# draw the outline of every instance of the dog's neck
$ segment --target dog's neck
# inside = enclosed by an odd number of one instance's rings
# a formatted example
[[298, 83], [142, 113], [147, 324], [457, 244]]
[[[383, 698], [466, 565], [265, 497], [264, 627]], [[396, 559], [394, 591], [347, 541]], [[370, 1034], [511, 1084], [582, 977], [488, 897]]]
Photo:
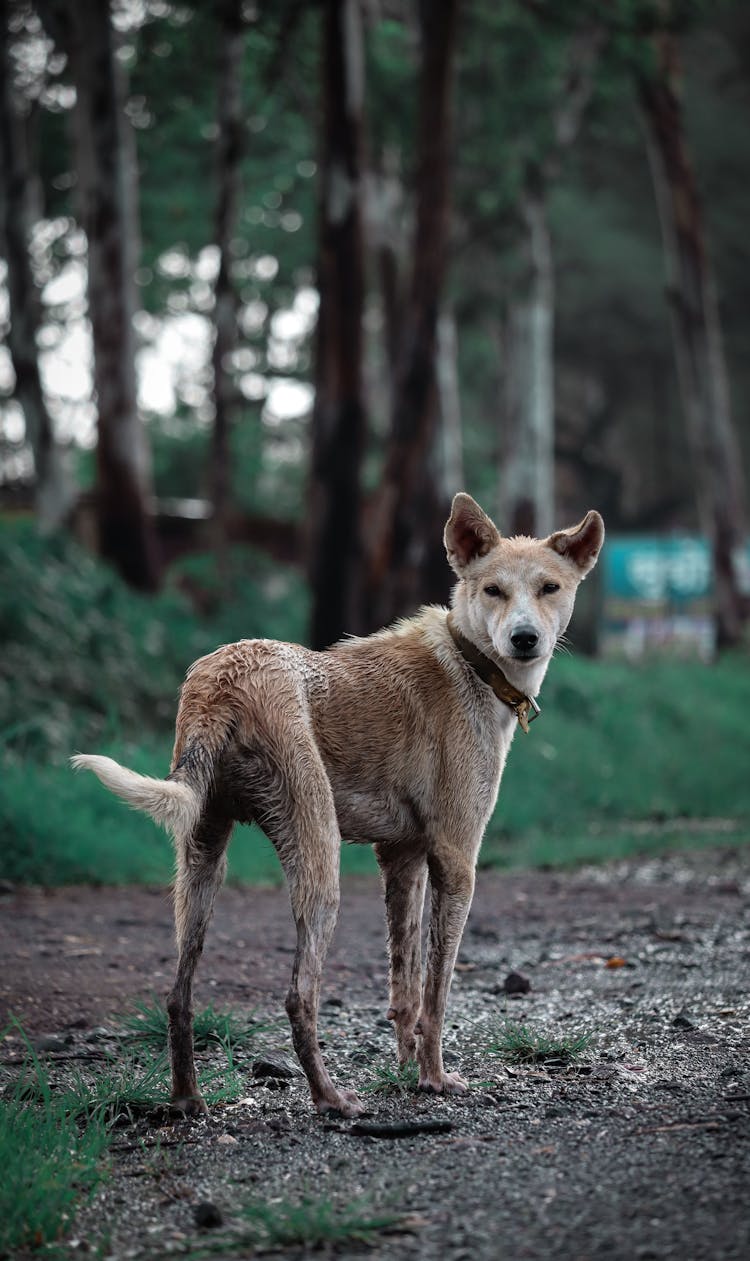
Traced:
[[508, 677], [497, 661], [484, 653], [480, 647], [464, 634], [457, 624], [455, 612], [451, 611], [447, 614], [446, 624], [455, 645], [464, 659], [493, 691], [496, 697], [514, 713], [523, 731], [528, 733], [530, 721], [537, 717], [540, 711], [533, 698], [537, 688], [531, 693], [515, 685]]

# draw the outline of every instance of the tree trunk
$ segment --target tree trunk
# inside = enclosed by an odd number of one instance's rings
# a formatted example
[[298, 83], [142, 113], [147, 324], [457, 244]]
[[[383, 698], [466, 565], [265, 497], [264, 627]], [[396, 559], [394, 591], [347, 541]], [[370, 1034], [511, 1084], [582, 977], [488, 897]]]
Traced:
[[71, 508], [74, 496], [61, 451], [55, 441], [53, 424], [43, 395], [38, 364], [37, 337], [40, 321], [40, 303], [29, 260], [28, 235], [30, 225], [31, 173], [24, 120], [18, 112], [13, 87], [9, 54], [9, 6], [6, 0], [0, 0], [0, 242], [6, 260], [10, 323], [8, 346], [16, 379], [14, 394], [23, 412], [27, 438], [33, 454], [35, 473], [34, 501], [37, 518], [43, 531], [52, 530], [63, 522]]
[[360, 559], [360, 478], [366, 419], [363, 393], [362, 324], [364, 297], [364, 238], [362, 218], [362, 124], [364, 77], [360, 0], [325, 0], [323, 27], [323, 113], [321, 155], [321, 199], [319, 208], [318, 285], [320, 297], [316, 342], [315, 401], [312, 423], [310, 506], [311, 527], [309, 569], [313, 598], [311, 640], [314, 647], [325, 647], [355, 627], [355, 592]]
[[458, 363], [458, 342], [456, 320], [452, 310], [446, 308], [440, 316], [438, 324], [438, 374], [442, 447], [442, 492], [446, 501], [450, 501], [453, 495], [464, 488], [463, 438]]
[[740, 454], [731, 414], [729, 386], [713, 272], [707, 251], [702, 211], [684, 132], [679, 84], [681, 69], [678, 46], [674, 36], [664, 30], [652, 38], [656, 64], [653, 74], [641, 73], [638, 85], [647, 135], [647, 144], [666, 257], [672, 329], [678, 378], [695, 472], [698, 506], [702, 527], [711, 541], [714, 562], [717, 638], [720, 648], [740, 643], [747, 608], [738, 588], [735, 558], [745, 543], [746, 506]]
[[134, 359], [135, 343], [133, 325], [136, 233], [134, 225], [134, 196], [123, 137], [126, 123], [122, 98], [122, 72], [114, 56], [108, 5], [92, 0], [71, 0], [68, 12], [68, 53], [76, 89], [77, 170], [81, 181], [79, 192], [88, 244], [88, 299], [94, 350], [94, 377], [98, 416], [97, 473], [97, 515], [100, 550], [131, 585], [148, 591], [157, 588], [158, 572], [155, 532], [150, 511], [150, 474], [147, 445], [137, 408]]
[[505, 456], [501, 472], [501, 523], [510, 533], [544, 537], [552, 531], [554, 524], [554, 273], [551, 237], [547, 217], [544, 182], [529, 180], [522, 195], [521, 208], [525, 230], [528, 273], [526, 294], [516, 306], [512, 320], [514, 362], [508, 369], [512, 378], [513, 408], [506, 408]]
[[552, 531], [556, 519], [554, 454], [555, 436], [554, 339], [555, 298], [554, 255], [547, 211], [548, 188], [559, 176], [562, 155], [575, 143], [591, 93], [595, 68], [604, 40], [604, 29], [596, 25], [582, 28], [570, 39], [564, 81], [552, 118], [554, 143], [538, 162], [528, 164], [519, 206], [524, 232], [524, 247], [527, 261], [525, 294], [515, 303], [511, 322], [518, 363], [510, 368], [514, 391], [512, 407], [507, 411], [506, 456], [501, 472], [501, 522], [511, 533], [545, 537]]
[[217, 174], [218, 194], [215, 218], [215, 241], [219, 250], [219, 267], [215, 285], [214, 340], [212, 356], [215, 416], [213, 430], [211, 482], [214, 542], [220, 565], [223, 569], [227, 530], [227, 517], [231, 494], [230, 461], [230, 439], [235, 391], [229, 360], [237, 342], [237, 298], [231, 278], [231, 242], [236, 232], [241, 190], [241, 166], [244, 133], [242, 103], [242, 64], [244, 41], [241, 0], [224, 0], [218, 7], [219, 31]]
[[442, 528], [448, 507], [439, 483], [437, 440], [439, 433], [439, 392], [436, 360], [438, 315], [445, 269], [449, 211], [452, 75], [458, 0], [419, 0], [422, 57], [418, 97], [416, 218], [410, 290], [403, 319], [400, 353], [395, 384], [389, 443], [382, 482], [373, 507], [369, 545], [368, 583], [362, 599], [367, 623], [379, 625], [427, 600], [444, 599], [448, 594], [449, 578], [442, 546]]

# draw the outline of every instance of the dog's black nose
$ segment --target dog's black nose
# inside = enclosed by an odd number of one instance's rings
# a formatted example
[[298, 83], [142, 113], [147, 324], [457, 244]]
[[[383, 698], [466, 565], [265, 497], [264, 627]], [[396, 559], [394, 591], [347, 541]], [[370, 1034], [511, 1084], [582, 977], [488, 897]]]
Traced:
[[522, 626], [515, 629], [509, 637], [514, 648], [521, 652], [526, 653], [531, 651], [536, 645], [539, 639], [539, 634], [532, 626]]

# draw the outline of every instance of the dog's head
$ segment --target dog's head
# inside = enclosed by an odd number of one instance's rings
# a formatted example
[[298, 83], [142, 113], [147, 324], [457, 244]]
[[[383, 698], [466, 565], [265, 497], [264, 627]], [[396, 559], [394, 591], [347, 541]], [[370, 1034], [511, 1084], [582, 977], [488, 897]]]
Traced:
[[443, 537], [449, 562], [460, 581], [454, 593], [453, 605], [461, 628], [487, 655], [499, 659], [509, 678], [523, 689], [525, 674], [540, 680], [538, 666], [546, 666], [571, 617], [578, 584], [594, 567], [604, 539], [604, 524], [598, 512], [590, 510], [578, 525], [555, 533], [542, 541], [524, 536], [503, 538], [490, 518], [467, 493], [456, 494]]

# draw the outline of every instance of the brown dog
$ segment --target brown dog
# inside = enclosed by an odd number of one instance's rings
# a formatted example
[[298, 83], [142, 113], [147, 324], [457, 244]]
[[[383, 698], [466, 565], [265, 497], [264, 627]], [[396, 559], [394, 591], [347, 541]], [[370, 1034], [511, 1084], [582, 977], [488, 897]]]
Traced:
[[[246, 640], [220, 648], [191, 666], [181, 692], [171, 773], [164, 781], [139, 776], [105, 757], [78, 755], [72, 764], [93, 770], [108, 788], [170, 829], [178, 852], [175, 897], [178, 968], [168, 1003], [174, 1106], [192, 1115], [206, 1110], [196, 1083], [192, 1035], [192, 983], [215, 898], [225, 872], [227, 848], [234, 821], [257, 821], [275, 845], [288, 879], [298, 945], [286, 1005], [296, 1050], [318, 1109], [357, 1115], [357, 1096], [333, 1085], [318, 1047], [317, 1017], [322, 968], [338, 914], [340, 840], [374, 844], [384, 883], [391, 967], [389, 1016], [395, 1023], [399, 1062], [418, 1059], [420, 1087], [438, 1092], [463, 1092], [467, 1085], [458, 1074], [444, 1072], [441, 1044], [445, 1008], [456, 956], [472, 898], [477, 855], [516, 725], [527, 729], [551, 655], [571, 616], [577, 585], [595, 563], [605, 535], [601, 517], [591, 510], [579, 525], [541, 540], [503, 537], [470, 495], [456, 495], [444, 536], [448, 559], [459, 579], [449, 611], [435, 606], [368, 638], [345, 640], [324, 653], [270, 640]], [[427, 875], [431, 886], [429, 954], [422, 984], [421, 922]]]

